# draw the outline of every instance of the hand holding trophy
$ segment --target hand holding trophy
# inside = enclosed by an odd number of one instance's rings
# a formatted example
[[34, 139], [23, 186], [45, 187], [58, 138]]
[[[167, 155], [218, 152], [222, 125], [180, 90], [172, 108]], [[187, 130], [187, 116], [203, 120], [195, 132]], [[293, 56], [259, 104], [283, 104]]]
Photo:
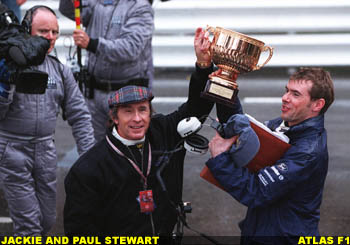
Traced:
[[195, 33], [194, 44], [195, 52], [197, 59], [196, 63], [199, 67], [203, 68], [207, 68], [211, 66], [212, 58], [210, 53], [209, 50], [211, 43], [209, 39], [209, 32], [206, 31], [201, 28], [197, 28], [196, 32]]
[[[238, 92], [238, 85], [236, 81], [238, 74], [246, 73], [251, 71], [258, 70], [269, 62], [273, 54], [273, 48], [266, 46], [263, 42], [243, 34], [219, 27], [214, 28], [207, 25], [207, 31], [208, 31], [214, 34], [213, 40], [210, 42], [208, 38], [204, 39], [202, 46], [203, 51], [206, 47], [209, 52], [206, 57], [204, 51], [201, 57], [197, 55], [197, 64], [200, 66], [207, 67], [211, 64], [207, 57], [210, 57], [215, 65], [219, 67], [222, 71], [221, 73], [216, 73], [212, 74], [206, 85], [205, 91], [201, 93], [203, 97], [207, 98], [219, 103], [229, 106], [233, 105]], [[265, 51], [269, 51], [269, 56], [263, 64], [258, 65], [260, 54]], [[203, 34], [207, 36], [209, 34]]]

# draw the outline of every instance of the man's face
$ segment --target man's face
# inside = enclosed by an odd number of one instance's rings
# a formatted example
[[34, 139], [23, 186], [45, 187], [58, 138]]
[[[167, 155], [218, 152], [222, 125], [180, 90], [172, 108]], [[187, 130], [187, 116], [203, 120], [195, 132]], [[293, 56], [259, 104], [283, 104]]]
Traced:
[[117, 117], [113, 119], [114, 122], [117, 126], [117, 130], [120, 136], [126, 139], [131, 140], [137, 140], [142, 139], [145, 135], [148, 129], [150, 122], [151, 114], [149, 101], [141, 101], [143, 102], [134, 103], [126, 105], [121, 106], [118, 108]]
[[35, 35], [44, 37], [50, 41], [50, 47], [48, 51], [49, 54], [53, 49], [59, 34], [59, 30], [58, 23], [56, 16], [48, 10], [37, 9], [33, 16], [31, 31], [31, 35]]
[[296, 81], [290, 80], [287, 85], [285, 94], [282, 97], [282, 101], [281, 116], [284, 121], [288, 122], [288, 125], [291, 126], [295, 125], [307, 119], [318, 115], [318, 111], [315, 111], [315, 104], [316, 102], [312, 101], [310, 96], [309, 91], [311, 91], [312, 85], [312, 81]]

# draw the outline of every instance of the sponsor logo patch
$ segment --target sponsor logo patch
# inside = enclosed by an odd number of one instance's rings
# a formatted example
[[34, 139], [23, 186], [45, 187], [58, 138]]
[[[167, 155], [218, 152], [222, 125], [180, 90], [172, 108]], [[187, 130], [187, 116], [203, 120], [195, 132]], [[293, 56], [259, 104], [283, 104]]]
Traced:
[[278, 177], [280, 174], [278, 170], [277, 170], [275, 166], [272, 166], [271, 168]]
[[286, 164], [285, 163], [281, 163], [277, 165], [277, 168], [281, 171], [285, 172], [288, 171], [288, 168]]
[[57, 84], [56, 80], [51, 77], [48, 77], [47, 89], [57, 89]]
[[121, 26], [122, 22], [122, 18], [119, 16], [113, 16], [113, 17], [111, 21], [112, 26], [116, 25]]
[[264, 171], [265, 173], [271, 181], [271, 182], [275, 182], [275, 181], [267, 170], [265, 169]]
[[264, 185], [265, 186], [269, 185], [268, 184], [268, 183], [264, 177], [260, 174], [258, 174], [258, 176], [260, 180]]

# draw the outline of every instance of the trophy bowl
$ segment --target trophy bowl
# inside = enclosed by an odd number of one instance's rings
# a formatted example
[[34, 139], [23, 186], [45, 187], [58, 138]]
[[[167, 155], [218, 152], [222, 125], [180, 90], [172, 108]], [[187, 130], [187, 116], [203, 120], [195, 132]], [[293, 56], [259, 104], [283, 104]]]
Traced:
[[[207, 26], [206, 30], [213, 34], [213, 39], [210, 46], [209, 51], [212, 57], [213, 63], [222, 70], [221, 74], [216, 76], [212, 76], [207, 82], [204, 92], [202, 92], [201, 96], [222, 104], [233, 106], [236, 97], [238, 93], [238, 85], [236, 82], [237, 76], [240, 74], [258, 70], [269, 62], [273, 54], [273, 48], [266, 46], [264, 42], [250, 37], [246, 35], [219, 27], [214, 28], [210, 26]], [[258, 64], [261, 53], [269, 50], [269, 55], [265, 61], [260, 66]]]

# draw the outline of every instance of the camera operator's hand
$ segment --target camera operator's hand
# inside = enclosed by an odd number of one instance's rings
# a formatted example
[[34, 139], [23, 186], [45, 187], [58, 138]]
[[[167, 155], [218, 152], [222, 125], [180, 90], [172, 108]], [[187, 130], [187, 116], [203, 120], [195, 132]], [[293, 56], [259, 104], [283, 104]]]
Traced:
[[90, 39], [90, 38], [86, 32], [80, 29], [75, 29], [73, 33], [73, 38], [75, 43], [78, 47], [86, 49], [88, 46]]
[[9, 81], [10, 73], [8, 72], [8, 68], [5, 63], [5, 59], [1, 59], [0, 62], [0, 82], [3, 83], [7, 84]]

